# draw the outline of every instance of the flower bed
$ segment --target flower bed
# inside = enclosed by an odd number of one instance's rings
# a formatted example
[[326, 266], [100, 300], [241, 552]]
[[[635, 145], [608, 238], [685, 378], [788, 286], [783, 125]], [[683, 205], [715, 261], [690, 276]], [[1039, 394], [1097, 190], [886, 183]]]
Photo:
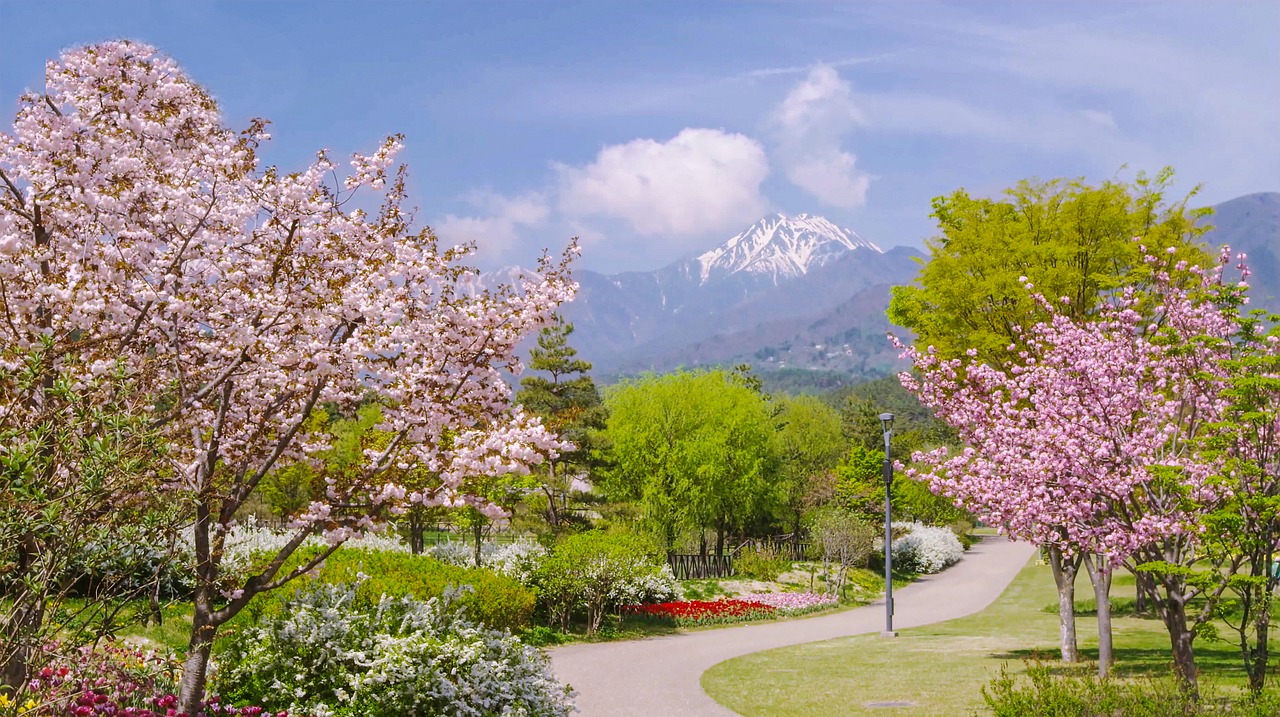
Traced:
[[[15, 700], [0, 692], [0, 714], [13, 714], [5, 709], [14, 707], [25, 717], [86, 717], [101, 716], [128, 717], [176, 717], [178, 681], [181, 665], [175, 656], [142, 649], [123, 643], [108, 642], [96, 650], [88, 647], [55, 656], [48, 665], [33, 673]], [[222, 702], [212, 694], [197, 711], [198, 717], [289, 717], [287, 712], [271, 713], [258, 706], [237, 707]], [[58, 651], [57, 644], [47, 647], [52, 651]]]
[[745, 599], [770, 606], [787, 615], [795, 615], [818, 611], [837, 604], [836, 597], [809, 592], [798, 593], [792, 592], [785, 593], [765, 593], [748, 595]]
[[696, 600], [668, 602], [645, 605], [632, 605], [621, 608], [624, 614], [652, 617], [673, 621], [676, 625], [687, 626], [734, 623], [770, 617], [778, 610], [774, 606], [752, 600], [730, 599], [712, 601]]

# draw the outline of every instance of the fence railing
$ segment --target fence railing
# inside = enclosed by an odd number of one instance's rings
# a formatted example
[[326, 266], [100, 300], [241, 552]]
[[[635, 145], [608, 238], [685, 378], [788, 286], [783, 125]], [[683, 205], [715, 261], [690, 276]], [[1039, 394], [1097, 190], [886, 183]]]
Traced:
[[681, 580], [730, 577], [734, 574], [732, 556], [727, 554], [722, 556], [693, 554], [680, 554], [670, 553], [668, 557], [668, 563], [675, 577]]
[[748, 546], [758, 549], [766, 548], [790, 560], [807, 560], [811, 544], [806, 541], [793, 541], [788, 538], [760, 538], [747, 540], [734, 550], [735, 554]]

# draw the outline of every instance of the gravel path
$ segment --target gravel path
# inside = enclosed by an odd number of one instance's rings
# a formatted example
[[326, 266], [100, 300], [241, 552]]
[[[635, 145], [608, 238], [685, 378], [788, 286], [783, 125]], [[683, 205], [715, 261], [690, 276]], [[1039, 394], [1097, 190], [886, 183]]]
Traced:
[[[708, 717], [736, 715], [707, 696], [700, 687], [702, 672], [727, 659], [768, 649], [884, 630], [884, 607], [882, 602], [831, 615], [627, 641], [563, 646], [549, 651], [554, 673], [578, 691], [577, 703], [583, 717]], [[907, 587], [895, 591], [895, 628], [908, 628], [953, 619], [981, 611], [998, 597], [1035, 552], [1030, 544], [1010, 542], [1000, 537], [987, 537], [971, 548], [960, 563], [938, 575], [924, 577]]]

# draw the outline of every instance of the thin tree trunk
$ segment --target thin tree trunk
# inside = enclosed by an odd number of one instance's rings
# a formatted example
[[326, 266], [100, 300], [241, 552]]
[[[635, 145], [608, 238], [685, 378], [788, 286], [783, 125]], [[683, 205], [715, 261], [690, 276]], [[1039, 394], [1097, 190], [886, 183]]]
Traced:
[[1080, 562], [1077, 556], [1066, 556], [1058, 546], [1050, 546], [1046, 549], [1058, 594], [1060, 645], [1062, 660], [1071, 663], [1079, 661], [1079, 657], [1074, 610], [1075, 588], [1075, 581]]
[[545, 493], [547, 494], [548, 501], [547, 518], [549, 525], [553, 532], [557, 530], [559, 523], [559, 516], [556, 503], [556, 492], [554, 487], [555, 473], [555, 461], [548, 461], [548, 475]]
[[1187, 621], [1185, 585], [1181, 576], [1161, 573], [1157, 578], [1164, 590], [1163, 599], [1158, 601], [1158, 609], [1170, 638], [1174, 672], [1183, 689], [1193, 697], [1198, 698], [1198, 674], [1193, 647], [1194, 633]]
[[476, 568], [480, 568], [482, 561], [482, 540], [483, 526], [480, 520], [478, 512], [474, 517], [473, 527], [474, 549], [474, 564]]
[[1259, 609], [1255, 635], [1256, 645], [1250, 650], [1246, 665], [1249, 681], [1250, 690], [1256, 694], [1261, 692], [1265, 687], [1266, 675], [1269, 664], [1269, 644], [1270, 600], [1266, 600], [1263, 607]]
[[208, 668], [213, 640], [217, 627], [211, 620], [207, 593], [204, 588], [197, 588], [197, 592], [192, 631], [179, 688], [179, 697], [178, 712], [191, 717], [196, 717], [205, 695]]
[[1105, 679], [1113, 662], [1113, 650], [1111, 608], [1109, 593], [1112, 581], [1112, 567], [1106, 557], [1102, 555], [1095, 556], [1087, 554], [1082, 558], [1093, 586], [1097, 611], [1097, 626], [1099, 651], [1098, 658], [1098, 676]]

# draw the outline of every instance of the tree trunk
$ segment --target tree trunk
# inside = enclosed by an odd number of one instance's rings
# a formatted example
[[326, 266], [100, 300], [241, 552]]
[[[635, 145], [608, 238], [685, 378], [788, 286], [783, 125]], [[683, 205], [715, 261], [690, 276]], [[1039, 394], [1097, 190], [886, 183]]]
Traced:
[[1162, 574], [1157, 578], [1165, 591], [1164, 599], [1159, 601], [1159, 611], [1170, 638], [1174, 670], [1175, 675], [1186, 692], [1194, 697], [1198, 698], [1198, 675], [1193, 648], [1194, 632], [1188, 624], [1186, 609], [1186, 599], [1185, 586], [1181, 575]]
[[1171, 641], [1175, 675], [1185, 690], [1192, 695], [1198, 697], [1198, 673], [1193, 648], [1194, 633], [1188, 628], [1186, 620], [1185, 607], [1180, 605], [1176, 608], [1169, 611], [1174, 620], [1167, 622]]
[[1080, 562], [1077, 556], [1066, 557], [1058, 546], [1048, 546], [1047, 552], [1058, 595], [1060, 639], [1060, 649], [1063, 661], [1071, 663], [1079, 661], [1079, 657], [1074, 610], [1075, 582]]
[[31, 656], [31, 639], [37, 636], [43, 623], [43, 600], [36, 599], [25, 606], [16, 608], [6, 628], [6, 640], [12, 639], [13, 643], [5, 648], [5, 652], [0, 654], [0, 685], [17, 688], [27, 680], [27, 666]]
[[178, 710], [180, 714], [196, 717], [205, 696], [206, 682], [212, 644], [217, 628], [210, 618], [210, 613], [207, 596], [197, 595], [191, 636], [179, 687], [179, 697]]
[[1098, 676], [1105, 679], [1113, 662], [1113, 650], [1111, 608], [1109, 593], [1112, 581], [1112, 567], [1106, 557], [1102, 555], [1095, 556], [1087, 554], [1082, 558], [1093, 586], [1097, 611], [1098, 655]]
[[1249, 658], [1246, 662], [1246, 670], [1248, 674], [1250, 690], [1255, 694], [1260, 693], [1265, 686], [1266, 675], [1269, 662], [1269, 643], [1270, 600], [1264, 600], [1264, 606], [1259, 609], [1255, 630], [1256, 645], [1249, 652]]
[[411, 554], [416, 555], [420, 555], [424, 552], [425, 534], [425, 525], [418, 508], [411, 508], [409, 514], [409, 538]]
[[548, 461], [548, 474], [547, 483], [544, 491], [547, 495], [548, 505], [546, 516], [550, 527], [554, 533], [559, 525], [559, 515], [557, 509], [556, 492], [554, 488], [555, 470], [555, 461]]
[[479, 569], [482, 565], [482, 540], [483, 526], [479, 518], [478, 512], [474, 518], [473, 527], [474, 549], [474, 566]]
[[[1267, 672], [1269, 665], [1269, 632], [1271, 613], [1277, 581], [1272, 567], [1274, 556], [1268, 548], [1263, 554], [1255, 557], [1251, 562], [1251, 572], [1253, 576], [1263, 578], [1261, 585], [1245, 587], [1252, 593], [1253, 600], [1252, 611], [1255, 644], [1250, 648], [1243, 624], [1241, 632], [1241, 646], [1244, 651], [1244, 661], [1250, 689], [1255, 694], [1260, 693], [1265, 686]], [[1249, 616], [1248, 606], [1244, 615]]]
[[716, 556], [721, 559], [724, 555], [724, 549], [726, 529], [722, 523], [718, 523], [716, 529]]

